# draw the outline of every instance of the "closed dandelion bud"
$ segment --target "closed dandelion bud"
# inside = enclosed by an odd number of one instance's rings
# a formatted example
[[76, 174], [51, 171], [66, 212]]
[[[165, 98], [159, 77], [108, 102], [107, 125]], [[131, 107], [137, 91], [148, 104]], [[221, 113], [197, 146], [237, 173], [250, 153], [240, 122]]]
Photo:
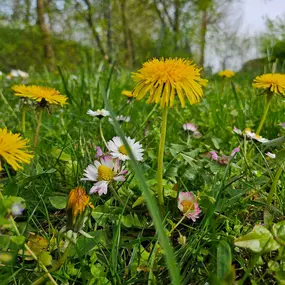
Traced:
[[87, 212], [88, 208], [92, 208], [93, 207], [91, 203], [89, 203], [90, 198], [86, 193], [85, 189], [83, 187], [79, 186], [70, 191], [66, 209], [67, 211], [67, 229], [70, 229], [76, 232], [78, 232], [84, 225], [88, 213]]

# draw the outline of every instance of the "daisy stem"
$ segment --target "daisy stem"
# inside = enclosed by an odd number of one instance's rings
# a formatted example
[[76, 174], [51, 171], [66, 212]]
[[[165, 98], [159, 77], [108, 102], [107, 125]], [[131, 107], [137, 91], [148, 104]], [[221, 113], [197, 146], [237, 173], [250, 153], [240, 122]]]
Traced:
[[36, 132], [34, 139], [34, 148], [36, 147], [39, 135], [40, 128], [43, 114], [43, 108], [40, 108], [38, 121], [37, 125]]
[[114, 188], [110, 185], [109, 187], [114, 197], [118, 200], [120, 204], [124, 207], [126, 206], [124, 202], [117, 193]]
[[25, 125], [26, 127], [25, 123], [26, 119], [26, 111], [23, 107], [22, 112], [22, 123], [21, 121], [22, 125], [22, 131], [24, 135], [26, 130], [26, 129]]
[[187, 213], [182, 216], [182, 217], [175, 226], [171, 229], [169, 233], [169, 237], [170, 237], [174, 230], [182, 223], [185, 218]]
[[168, 108], [166, 107], [164, 107], [162, 114], [162, 119], [161, 128], [160, 139], [158, 155], [157, 177], [158, 190], [157, 188], [158, 199], [160, 206], [163, 206], [164, 204], [163, 185], [163, 162], [165, 143], [166, 134], [167, 120]]
[[100, 119], [99, 123], [99, 127], [100, 135], [104, 143], [105, 147], [107, 147], [107, 145], [106, 141], [104, 137], [102, 126], [102, 119]]
[[256, 136], [257, 134], [258, 136], [261, 131], [264, 123], [270, 106], [272, 101], [273, 96], [271, 95], [273, 94], [268, 94], [267, 96], [266, 105], [260, 122], [256, 132]]

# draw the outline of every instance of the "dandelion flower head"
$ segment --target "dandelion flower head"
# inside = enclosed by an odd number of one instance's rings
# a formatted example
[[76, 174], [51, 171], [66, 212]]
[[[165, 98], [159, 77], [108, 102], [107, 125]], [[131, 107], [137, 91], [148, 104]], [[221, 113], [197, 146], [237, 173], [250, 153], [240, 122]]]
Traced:
[[221, 77], [228, 78], [233, 78], [231, 77], [235, 76], [235, 72], [234, 72], [231, 70], [224, 70], [222, 71], [221, 71], [217, 74]]
[[61, 95], [60, 92], [55, 89], [52, 88], [33, 85], [25, 86], [27, 85], [16, 85], [11, 88], [15, 91], [14, 95], [16, 96], [29, 98], [38, 101], [36, 102], [40, 102], [43, 100], [50, 104], [60, 105], [62, 106], [67, 103], [67, 99], [68, 99], [65, 95]]
[[6, 128], [2, 129], [0, 129], [0, 171], [2, 170], [1, 159], [3, 159], [10, 165], [11, 165], [14, 170], [17, 170], [22, 168], [19, 163], [25, 163], [29, 164], [33, 156], [28, 150], [28, 144], [27, 146], [28, 141], [27, 139], [23, 139], [19, 134], [13, 134], [12, 132], [8, 132]]
[[279, 74], [275, 73], [277, 74], [266, 74], [259, 76], [257, 76], [254, 80], [253, 87], [259, 89], [264, 89], [276, 94], [279, 94], [285, 96], [285, 74]]
[[136, 83], [133, 91], [133, 95], [137, 100], [141, 100], [143, 98], [149, 93], [149, 97], [146, 103], [160, 103], [161, 108], [162, 107], [170, 106], [171, 108], [174, 104], [175, 97], [178, 96], [182, 107], [185, 107], [185, 95], [191, 105], [199, 102], [203, 94], [202, 86], [207, 85], [207, 80], [200, 77], [200, 69], [194, 64], [190, 60], [178, 58], [170, 59], [172, 58], [166, 59], [162, 58], [160, 59], [153, 59], [144, 63], [142, 68], [131, 75]]
[[72, 216], [74, 217], [78, 215], [79, 214], [83, 213], [85, 209], [89, 203], [90, 198], [86, 193], [85, 189], [83, 187], [79, 186], [69, 192], [69, 194], [67, 206], [67, 210], [70, 209], [72, 210]]

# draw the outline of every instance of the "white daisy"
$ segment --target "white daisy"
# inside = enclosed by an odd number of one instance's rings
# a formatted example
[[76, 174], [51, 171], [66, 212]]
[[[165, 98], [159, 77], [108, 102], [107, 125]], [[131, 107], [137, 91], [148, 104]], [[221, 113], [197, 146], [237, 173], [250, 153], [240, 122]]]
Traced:
[[242, 131], [236, 127], [234, 125], [233, 132], [239, 135], [242, 135]]
[[28, 78], [29, 76], [29, 74], [25, 72], [18, 69], [17, 71], [19, 76], [23, 78]]
[[277, 158], [276, 157], [276, 154], [275, 154], [268, 152], [264, 154], [267, 154], [265, 155], [273, 159]]
[[187, 123], [183, 124], [183, 129], [186, 130], [192, 131], [193, 133], [197, 131], [198, 128], [195, 124], [191, 123]]
[[110, 156], [103, 156], [98, 160], [94, 161], [94, 164], [90, 164], [84, 171], [85, 178], [83, 178], [80, 180], [92, 181], [96, 182], [92, 188], [91, 188], [89, 193], [92, 194], [98, 192], [99, 196], [103, 194], [107, 194], [108, 184], [114, 181], [125, 181], [125, 175], [129, 171], [121, 169], [120, 163], [120, 159], [115, 159]]
[[99, 117], [105, 117], [110, 115], [109, 111], [108, 111], [104, 109], [97, 109], [97, 111], [92, 111], [90, 108], [87, 112], [87, 115]]
[[[130, 158], [124, 145], [120, 137], [115, 137], [107, 143], [107, 147], [113, 157], [121, 159], [122, 161], [129, 160]], [[139, 161], [143, 160], [143, 151], [142, 145], [129, 137], [126, 138], [126, 139], [136, 160]]]

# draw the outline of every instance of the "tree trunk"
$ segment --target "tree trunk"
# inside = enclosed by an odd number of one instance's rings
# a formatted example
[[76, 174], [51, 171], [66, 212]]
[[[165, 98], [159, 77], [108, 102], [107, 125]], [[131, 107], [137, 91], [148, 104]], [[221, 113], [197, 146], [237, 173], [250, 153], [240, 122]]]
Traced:
[[55, 60], [54, 53], [52, 45], [52, 40], [50, 32], [45, 22], [45, 11], [44, 0], [37, 0], [37, 21], [41, 31], [42, 35], [43, 42], [44, 56], [47, 66], [50, 71], [53, 71], [55, 68]]
[[126, 52], [125, 55], [125, 61], [126, 61], [128, 66], [131, 67], [133, 66], [134, 62], [134, 53], [132, 37], [131, 31], [129, 27], [128, 26], [125, 10], [126, 4], [126, 0], [120, 0], [121, 13], [122, 19], [123, 30], [124, 38], [124, 47]]
[[206, 42], [207, 24], [207, 10], [202, 10], [202, 15], [201, 30], [200, 47], [200, 58], [199, 63], [201, 67], [204, 67], [204, 63], [205, 51]]
[[89, 27], [90, 27], [92, 34], [103, 57], [109, 62], [110, 60], [109, 56], [107, 55], [105, 51], [99, 35], [96, 30], [95, 25], [94, 27], [93, 15], [93, 11], [92, 6], [89, 0], [84, 0], [84, 1], [87, 6], [88, 10], [87, 19], [86, 18]]
[[174, 37], [174, 50], [176, 51], [178, 47], [179, 35], [179, 25], [180, 9], [180, 0], [175, 0], [175, 6], [174, 21], [173, 25]]

